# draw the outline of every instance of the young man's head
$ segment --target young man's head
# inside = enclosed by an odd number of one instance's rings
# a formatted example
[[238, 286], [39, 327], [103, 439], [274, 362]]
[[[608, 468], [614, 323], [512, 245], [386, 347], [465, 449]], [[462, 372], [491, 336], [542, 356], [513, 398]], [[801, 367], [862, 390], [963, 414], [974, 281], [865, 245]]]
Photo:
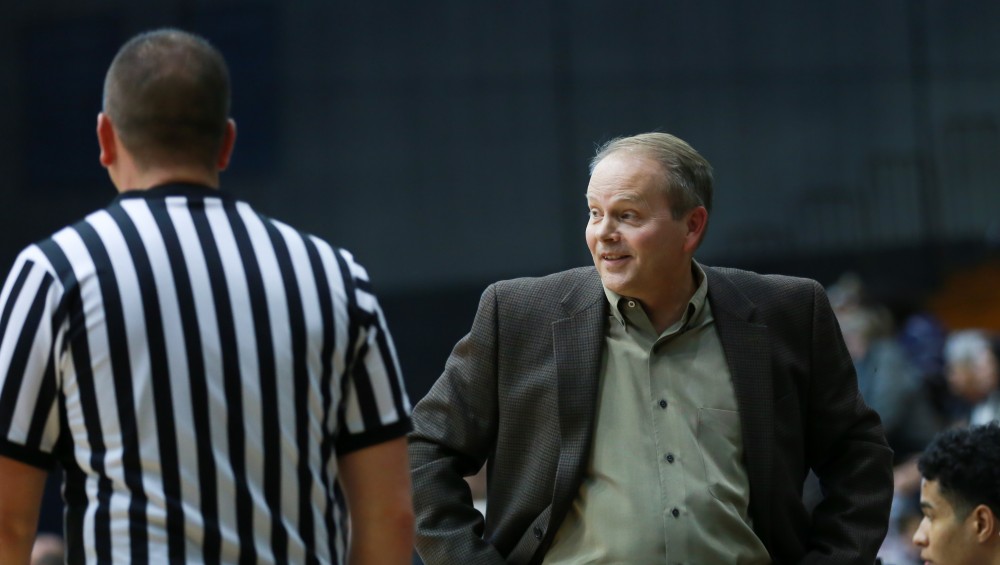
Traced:
[[921, 507], [924, 517], [912, 540], [921, 550], [921, 557], [925, 562], [940, 565], [979, 565], [1000, 564], [1000, 424], [995, 422], [987, 426], [950, 430], [939, 435], [921, 456], [918, 465], [923, 478], [921, 489]]

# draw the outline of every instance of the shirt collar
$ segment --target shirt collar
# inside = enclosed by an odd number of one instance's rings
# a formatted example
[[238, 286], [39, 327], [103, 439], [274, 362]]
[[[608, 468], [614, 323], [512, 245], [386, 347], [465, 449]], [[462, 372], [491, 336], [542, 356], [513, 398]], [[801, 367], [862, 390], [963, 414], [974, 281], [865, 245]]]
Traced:
[[117, 195], [115, 199], [116, 201], [139, 198], [146, 199], [152, 199], [163, 198], [173, 196], [182, 196], [192, 198], [216, 197], [226, 200], [233, 198], [222, 190], [199, 184], [180, 182], [176, 182], [156, 186], [146, 189], [127, 190]]
[[[705, 316], [706, 312], [708, 285], [708, 280], [703, 269], [696, 261], [692, 260], [692, 270], [698, 285], [688, 304], [684, 314], [679, 322], [679, 327], [685, 329], [704, 322], [708, 321]], [[611, 313], [622, 326], [626, 325], [626, 319], [622, 309], [632, 303], [639, 303], [634, 299], [620, 295], [604, 286], [602, 281], [602, 286], [611, 307]], [[672, 330], [668, 328], [668, 332]]]

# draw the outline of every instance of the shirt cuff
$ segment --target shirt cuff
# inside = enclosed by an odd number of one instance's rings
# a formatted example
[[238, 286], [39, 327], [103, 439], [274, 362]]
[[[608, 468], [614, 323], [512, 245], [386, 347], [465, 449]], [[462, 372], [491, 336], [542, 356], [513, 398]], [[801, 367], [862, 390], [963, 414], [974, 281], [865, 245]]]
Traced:
[[3, 439], [0, 439], [0, 455], [41, 469], [46, 471], [50, 471], [56, 466], [57, 460], [53, 454], [45, 452]]
[[411, 421], [409, 417], [407, 417], [387, 426], [353, 435], [346, 435], [339, 437], [335, 443], [336, 452], [338, 456], [380, 443], [383, 443], [406, 435], [411, 429]]

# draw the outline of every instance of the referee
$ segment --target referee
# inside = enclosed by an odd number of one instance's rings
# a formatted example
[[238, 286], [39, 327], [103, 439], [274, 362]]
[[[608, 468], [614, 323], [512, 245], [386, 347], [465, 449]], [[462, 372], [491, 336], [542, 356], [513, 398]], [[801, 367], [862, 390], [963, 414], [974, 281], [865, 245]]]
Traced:
[[413, 521], [405, 441], [410, 411], [390, 335], [365, 270], [345, 251], [261, 214], [217, 187], [235, 144], [235, 124], [229, 117], [229, 80], [224, 58], [204, 39], [169, 28], [136, 36], [122, 47], [108, 71], [97, 129], [101, 162], [121, 194], [108, 206], [22, 251], [0, 293], [0, 564], [28, 563], [46, 471], [58, 464], [64, 469], [65, 535], [68, 563], [410, 563]]

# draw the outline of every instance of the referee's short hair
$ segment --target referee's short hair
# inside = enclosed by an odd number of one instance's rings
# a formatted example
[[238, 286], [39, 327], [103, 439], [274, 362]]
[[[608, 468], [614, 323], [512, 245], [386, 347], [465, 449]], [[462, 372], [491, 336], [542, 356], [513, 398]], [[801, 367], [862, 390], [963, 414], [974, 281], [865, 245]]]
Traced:
[[153, 166], [190, 165], [212, 168], [222, 145], [230, 102], [230, 85], [228, 69], [222, 55], [202, 37], [176, 29], [160, 29], [138, 35], [127, 42], [116, 55], [107, 73], [104, 86], [103, 107], [123, 145], [131, 154], [140, 168]]

